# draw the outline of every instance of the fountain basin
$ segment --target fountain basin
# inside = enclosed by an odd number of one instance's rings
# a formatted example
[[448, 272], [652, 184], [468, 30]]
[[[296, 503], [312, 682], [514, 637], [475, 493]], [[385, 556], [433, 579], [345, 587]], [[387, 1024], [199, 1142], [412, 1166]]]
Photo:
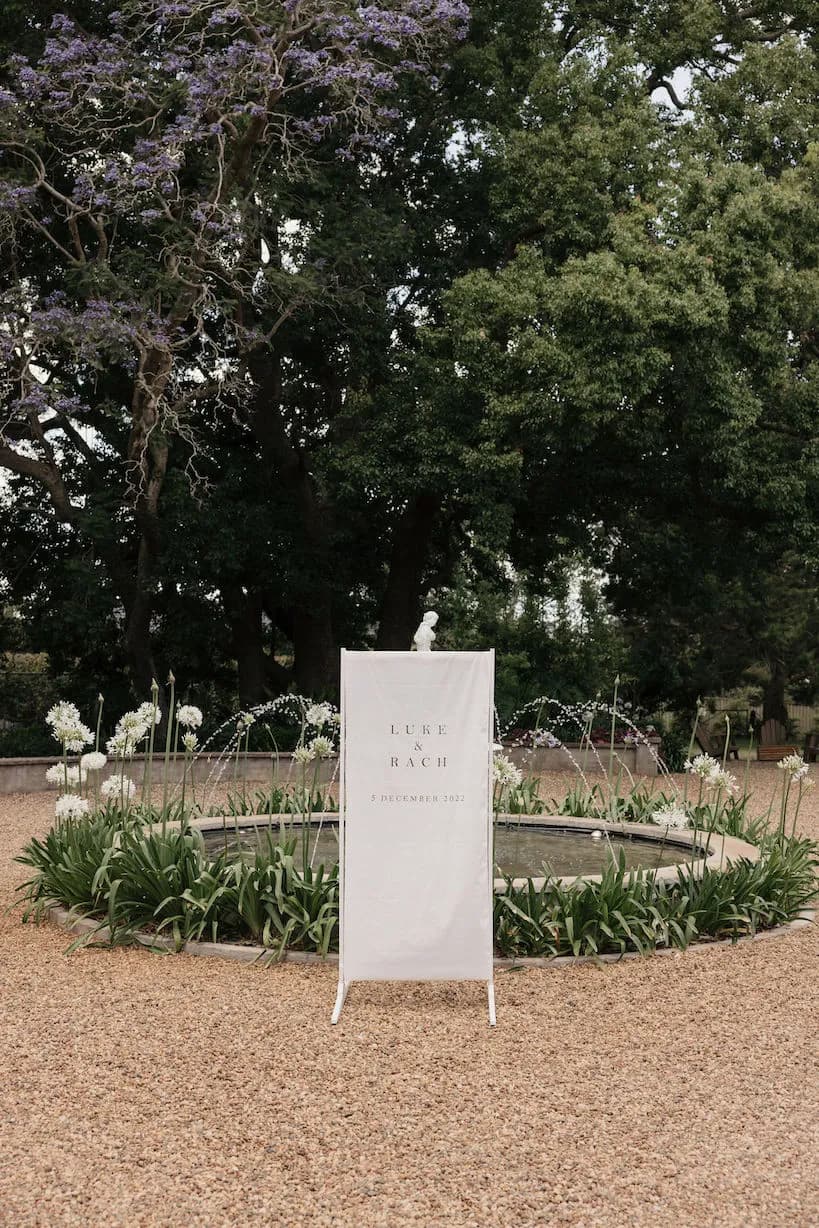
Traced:
[[[546, 862], [555, 878], [565, 885], [581, 879], [588, 882], [600, 881], [607, 861], [625, 851], [627, 872], [652, 871], [657, 882], [677, 880], [680, 865], [685, 865], [701, 876], [706, 866], [714, 870], [739, 858], [756, 861], [760, 853], [754, 845], [732, 837], [712, 836], [706, 849], [706, 833], [681, 830], [668, 831], [658, 826], [641, 823], [613, 823], [595, 819], [561, 816], [500, 814], [496, 823], [496, 862], [502, 874], [510, 874], [517, 887], [523, 885], [530, 877], [537, 888], [546, 881], [542, 864]], [[212, 816], [192, 821], [191, 826], [202, 833], [207, 849], [216, 854], [226, 843], [235, 849], [237, 824], [240, 844], [251, 851], [259, 847], [270, 830], [276, 837], [282, 829], [300, 839], [303, 831], [297, 815], [285, 814], [266, 815]], [[337, 813], [312, 817], [309, 847], [311, 854], [319, 841], [313, 864], [332, 865], [337, 858]], [[501, 891], [506, 887], [504, 877], [495, 878], [495, 889]]]

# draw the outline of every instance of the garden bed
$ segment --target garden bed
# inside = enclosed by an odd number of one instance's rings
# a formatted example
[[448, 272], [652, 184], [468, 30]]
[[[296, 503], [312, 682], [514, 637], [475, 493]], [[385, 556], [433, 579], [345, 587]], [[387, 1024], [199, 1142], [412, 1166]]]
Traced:
[[[338, 867], [310, 866], [308, 844], [273, 832], [269, 845], [249, 857], [207, 854], [199, 831], [188, 822], [152, 824], [112, 809], [56, 823], [44, 840], [30, 842], [20, 860], [34, 872], [21, 891], [31, 919], [57, 906], [88, 922], [79, 941], [133, 942], [182, 951], [191, 943], [236, 943], [260, 946], [275, 960], [289, 951], [311, 952], [325, 958], [338, 947]], [[706, 834], [713, 843], [705, 862], [680, 865], [669, 873], [626, 869], [624, 857], [611, 861], [602, 874], [563, 881], [552, 876], [502, 881], [495, 895], [495, 954], [504, 958], [619, 955], [690, 946], [691, 942], [741, 938], [800, 919], [816, 894], [816, 846], [782, 831], [765, 834], [756, 850], [718, 825], [712, 812]], [[672, 833], [675, 839], [699, 840], [696, 830]], [[725, 820], [738, 824], [736, 805]], [[567, 815], [554, 820], [566, 825]]]

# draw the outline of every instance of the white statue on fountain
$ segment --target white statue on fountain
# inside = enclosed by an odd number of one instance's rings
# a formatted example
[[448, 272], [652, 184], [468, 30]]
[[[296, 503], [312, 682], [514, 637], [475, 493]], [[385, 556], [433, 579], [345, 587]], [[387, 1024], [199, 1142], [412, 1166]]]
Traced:
[[434, 611], [428, 611], [424, 613], [422, 621], [417, 630], [413, 638], [414, 644], [418, 652], [431, 652], [433, 641], [437, 638], [433, 629], [437, 623], [438, 619], [438, 614]]

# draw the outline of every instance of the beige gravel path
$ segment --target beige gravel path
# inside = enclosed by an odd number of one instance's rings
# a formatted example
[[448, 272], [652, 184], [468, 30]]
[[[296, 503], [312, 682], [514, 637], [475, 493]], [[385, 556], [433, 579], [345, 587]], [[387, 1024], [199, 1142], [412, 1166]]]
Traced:
[[[10, 859], [30, 835], [49, 826], [53, 794], [0, 800], [0, 1223], [4, 1228], [294, 1226], [508, 1226], [809, 1228], [819, 1223], [817, 1044], [817, 928], [813, 927], [777, 940], [608, 966], [505, 973], [497, 978], [498, 1028], [486, 1027], [484, 994], [478, 986], [353, 986], [340, 1027], [329, 1028], [336, 970], [285, 964], [272, 970], [129, 950], [87, 950], [66, 958], [66, 936], [52, 927], [21, 927], [18, 916], [2, 914], [22, 871]], [[775, 768], [754, 768], [753, 780], [761, 799], [777, 782]], [[819, 838], [819, 800], [814, 792], [803, 825]]]

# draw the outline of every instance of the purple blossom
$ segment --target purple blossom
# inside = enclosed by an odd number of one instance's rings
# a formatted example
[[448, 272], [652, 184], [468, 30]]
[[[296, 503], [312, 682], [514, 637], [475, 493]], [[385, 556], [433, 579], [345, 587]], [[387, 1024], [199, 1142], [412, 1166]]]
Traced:
[[33, 207], [37, 201], [37, 192], [35, 188], [11, 182], [0, 181], [0, 207], [12, 212], [27, 207]]
[[[45, 131], [56, 147], [97, 150], [97, 159], [64, 159], [60, 188], [79, 211], [92, 211], [110, 233], [119, 217], [142, 229], [144, 251], [160, 255], [164, 227], [154, 225], [165, 217], [162, 197], [173, 199], [182, 269], [202, 277], [202, 295], [217, 303], [235, 276], [237, 285], [247, 285], [247, 266], [220, 264], [219, 239], [229, 237], [228, 250], [242, 251], [242, 186], [229, 185], [230, 210], [209, 203], [230, 168], [237, 139], [259, 132], [254, 159], [281, 156], [282, 166], [296, 166], [321, 142], [350, 162], [379, 146], [400, 112], [392, 103], [400, 77], [427, 71], [441, 44], [463, 34], [468, 12], [461, 0], [391, 0], [391, 4], [329, 4], [324, 0], [284, 0], [264, 6], [271, 16], [259, 46], [245, 36], [238, 2], [185, 3], [162, 0], [140, 0], [111, 15], [108, 35], [89, 35], [63, 14], [54, 18], [41, 58], [34, 64], [19, 54], [9, 58], [0, 95], [0, 152], [4, 133], [11, 131], [38, 146]], [[132, 371], [145, 346], [180, 347], [182, 336], [139, 300], [140, 286], [132, 294], [77, 302], [55, 291], [32, 313], [19, 304], [8, 311], [9, 329], [0, 331], [0, 352], [11, 362], [20, 321], [58, 371], [117, 362]], [[29, 225], [28, 210], [43, 224], [52, 225], [53, 202], [0, 161], [0, 202], [17, 228]], [[132, 249], [119, 242], [105, 252], [87, 218], [79, 218], [81, 238], [100, 261], [100, 285], [133, 286]], [[197, 169], [195, 185], [183, 171], [188, 162]], [[154, 111], [157, 119], [149, 128], [142, 120]], [[203, 246], [214, 264], [201, 260]]]

